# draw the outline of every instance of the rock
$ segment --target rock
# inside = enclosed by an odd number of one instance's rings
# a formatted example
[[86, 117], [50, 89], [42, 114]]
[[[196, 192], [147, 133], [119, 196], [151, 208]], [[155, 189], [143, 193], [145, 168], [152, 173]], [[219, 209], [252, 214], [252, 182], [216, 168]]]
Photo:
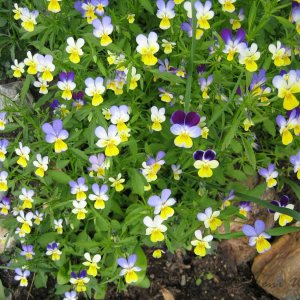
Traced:
[[263, 254], [258, 255], [255, 259], [252, 266], [252, 273], [253, 273], [258, 285], [272, 295], [281, 300], [295, 300], [300, 299], [300, 232], [292, 233], [281, 237], [273, 244], [270, 250]]
[[[257, 253], [255, 247], [250, 247], [248, 244], [248, 237], [243, 237], [235, 239], [221, 241], [219, 245], [219, 249], [222, 253], [224, 255], [224, 259], [228, 265], [231, 271], [236, 272], [236, 267], [239, 265], [244, 264], [250, 261], [254, 258]], [[273, 227], [275, 222], [273, 216], [266, 209], [259, 206], [255, 204], [252, 205], [252, 210], [249, 215], [249, 219], [248, 224], [252, 224], [258, 219], [263, 220], [266, 224], [266, 228], [269, 229]], [[230, 223], [230, 232], [237, 232], [242, 230], [242, 227], [245, 223], [241, 219], [237, 218]], [[263, 200], [270, 201], [276, 199], [276, 195], [274, 189], [267, 189], [262, 198]], [[219, 232], [224, 233], [225, 231], [223, 227], [221, 227]]]
[[15, 239], [13, 237], [9, 237], [9, 233], [8, 229], [1, 227], [0, 228], [0, 254], [4, 253], [3, 252], [11, 249], [14, 248], [15, 244]]

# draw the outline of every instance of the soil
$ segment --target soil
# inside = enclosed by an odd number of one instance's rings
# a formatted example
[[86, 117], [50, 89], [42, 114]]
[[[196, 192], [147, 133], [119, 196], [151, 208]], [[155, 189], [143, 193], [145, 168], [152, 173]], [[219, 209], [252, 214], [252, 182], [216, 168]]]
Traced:
[[[126, 292], [118, 293], [115, 285], [109, 286], [105, 300], [209, 300], [227, 300], [231, 299], [238, 300], [277, 300], [257, 286], [250, 270], [251, 265], [247, 265], [237, 268], [230, 260], [226, 260], [220, 251], [201, 259], [196, 257], [191, 251], [184, 254], [179, 250], [174, 254], [166, 252], [161, 259], [157, 259], [153, 258], [151, 249], [145, 249], [148, 257], [148, 270], [147, 274], [151, 282], [150, 288], [146, 289], [133, 286], [129, 286]], [[3, 285], [13, 291], [13, 295], [12, 300], [28, 300], [26, 299], [42, 300], [59, 299], [54, 297], [54, 289], [55, 281], [52, 279], [48, 280], [48, 288], [35, 289], [33, 285], [30, 289], [31, 279], [27, 288], [21, 288], [15, 280], [13, 272], [1, 270], [0, 275]]]

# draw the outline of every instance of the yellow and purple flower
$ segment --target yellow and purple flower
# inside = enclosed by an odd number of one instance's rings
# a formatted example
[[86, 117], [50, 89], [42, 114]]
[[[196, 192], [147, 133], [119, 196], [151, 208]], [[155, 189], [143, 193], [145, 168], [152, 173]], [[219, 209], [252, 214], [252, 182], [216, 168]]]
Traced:
[[34, 255], [35, 255], [35, 252], [33, 250], [33, 245], [22, 245], [22, 251], [20, 253], [21, 256], [25, 256], [26, 260], [32, 260]]
[[105, 207], [105, 202], [108, 201], [109, 198], [107, 194], [108, 188], [109, 187], [105, 184], [100, 187], [99, 186], [96, 182], [92, 185], [92, 189], [94, 194], [89, 194], [89, 196], [88, 196], [91, 201], [95, 201], [94, 203], [94, 207], [97, 209], [104, 209]]
[[212, 168], [213, 170], [219, 166], [219, 161], [215, 160], [216, 152], [210, 149], [209, 149], [205, 151], [201, 150], [195, 151], [193, 155], [195, 160], [196, 160], [194, 163], [194, 167], [199, 170], [198, 172], [198, 176], [202, 178], [206, 178], [211, 177], [213, 174]]
[[241, 203], [240, 201], [239, 208], [239, 213], [245, 217], [247, 217], [249, 212], [252, 210], [251, 206], [251, 202], [243, 201]]
[[72, 99], [72, 92], [76, 87], [76, 85], [74, 81], [75, 77], [75, 73], [73, 72], [61, 72], [59, 75], [59, 80], [57, 83], [58, 88], [63, 91], [62, 96], [63, 99], [68, 100]]
[[232, 204], [230, 203], [232, 202], [229, 202], [235, 198], [234, 191], [235, 190], [231, 190], [229, 193], [229, 195], [225, 197], [224, 198], [222, 202], [221, 208], [224, 209]]
[[166, 4], [164, 0], [157, 0], [156, 3], [156, 5], [158, 9], [156, 16], [161, 20], [159, 27], [164, 30], [169, 29], [171, 26], [170, 19], [172, 19], [175, 17], [175, 13], [174, 8], [175, 4], [173, 0], [169, 0]]
[[5, 116], [6, 116], [6, 112], [0, 112], [0, 131], [3, 131], [5, 128], [6, 123], [7, 125], [7, 120]]
[[109, 168], [108, 167], [105, 161], [105, 155], [101, 153], [96, 156], [97, 155], [93, 155], [89, 157], [89, 161], [91, 164], [92, 165], [88, 168], [89, 174], [89, 176], [93, 177], [95, 175], [99, 178], [104, 178], [105, 173], [105, 169]]
[[263, 253], [267, 251], [271, 248], [271, 244], [266, 240], [271, 238], [271, 236], [263, 231], [265, 231], [265, 223], [261, 220], [256, 220], [254, 226], [248, 225], [243, 225], [242, 230], [244, 234], [248, 237], [249, 237], [249, 245], [252, 246], [256, 246], [256, 251], [257, 249], [258, 253]]
[[87, 271], [85, 270], [81, 270], [77, 275], [75, 272], [71, 272], [71, 276], [70, 283], [74, 285], [77, 292], [85, 292], [87, 288], [86, 289], [86, 284], [91, 280], [85, 275], [87, 275]]
[[180, 176], [182, 173], [181, 167], [180, 163], [179, 165], [172, 164], [171, 167], [173, 174], [173, 176], [174, 180], [178, 180], [176, 181], [180, 180]]
[[151, 120], [152, 122], [151, 129], [155, 131], [160, 131], [162, 130], [162, 126], [161, 123], [162, 123], [166, 120], [165, 113], [165, 108], [157, 108], [156, 106], [152, 106], [151, 109]]
[[14, 278], [16, 281], [20, 281], [20, 286], [23, 287], [27, 287], [28, 283], [27, 277], [28, 278], [30, 276], [30, 272], [31, 271], [27, 270], [22, 271], [20, 268], [16, 268], [15, 271], [16, 274]]
[[3, 162], [6, 158], [7, 148], [9, 144], [9, 141], [6, 139], [1, 139], [0, 142], [0, 162]]
[[279, 172], [275, 171], [275, 166], [274, 164], [270, 164], [267, 169], [263, 168], [262, 168], [257, 172], [266, 179], [267, 187], [270, 188], [271, 188], [277, 185], [277, 181], [276, 178], [278, 177], [278, 173]]
[[111, 19], [109, 16], [105, 16], [101, 19], [103, 20], [96, 19], [92, 21], [92, 24], [94, 28], [93, 35], [96, 37], [100, 38], [100, 42], [101, 46], [107, 46], [112, 43], [112, 40], [110, 36], [109, 36], [113, 31], [113, 26], [111, 23]]
[[67, 39], [67, 43], [66, 52], [70, 54], [69, 59], [71, 62], [76, 64], [80, 62], [80, 56], [84, 55], [83, 54], [82, 47], [83, 47], [85, 43], [84, 39], [80, 38], [76, 41], [75, 41], [73, 37], [68, 37]]
[[119, 274], [121, 276], [125, 276], [125, 282], [128, 284], [134, 283], [134, 282], [138, 281], [138, 274], [135, 272], [139, 272], [143, 269], [139, 268], [141, 267], [135, 266], [137, 260], [137, 256], [134, 254], [133, 254], [128, 257], [128, 261], [126, 258], [119, 258], [117, 261], [118, 264], [122, 269]]
[[201, 77], [199, 78], [199, 82], [200, 88], [202, 92], [202, 98], [204, 99], [208, 99], [210, 98], [208, 94], [210, 84], [211, 85], [213, 81], [213, 76], [211, 75], [209, 75], [207, 79], [203, 77]]
[[150, 32], [148, 36], [148, 37], [142, 34], [140, 34], [136, 37], [136, 41], [138, 45], [136, 49], [138, 53], [142, 54], [142, 61], [145, 65], [149, 66], [153, 66], [157, 63], [157, 59], [154, 55], [155, 53], [159, 51], [159, 45], [157, 42], [158, 37], [156, 33], [154, 32]]
[[238, 29], [236, 35], [235, 39], [233, 38], [232, 31], [226, 28], [221, 31], [221, 36], [225, 43], [225, 47], [222, 52], [227, 54], [227, 60], [231, 62], [234, 58], [235, 53], [240, 53], [240, 52], [246, 45], [244, 41], [245, 39], [246, 33], [242, 28]]
[[61, 257], [62, 252], [58, 249], [59, 243], [54, 242], [47, 244], [46, 255], [51, 256], [51, 258], [53, 261], [57, 261], [60, 260], [60, 255]]
[[79, 177], [76, 183], [76, 181], [70, 181], [69, 184], [71, 188], [71, 194], [76, 195], [76, 200], [79, 201], [85, 200], [87, 197], [85, 193], [87, 190], [88, 192], [88, 187], [85, 183], [85, 181], [84, 177]]
[[88, 267], [87, 274], [92, 276], [95, 277], [97, 276], [98, 270], [101, 267], [97, 266], [101, 259], [101, 255], [99, 254], [94, 255], [93, 258], [91, 257], [90, 253], [86, 252], [84, 255], [84, 257], [86, 260], [87, 261], [83, 262], [83, 265]]
[[16, 163], [24, 168], [27, 166], [27, 162], [29, 161], [29, 154], [31, 150], [30, 149], [28, 146], [23, 146], [22, 142], [19, 142], [19, 148], [15, 149], [16, 154], [20, 157], [18, 159]]
[[240, 27], [241, 29], [241, 22], [245, 19], [244, 10], [245, 9], [241, 8], [238, 14], [235, 18], [231, 18], [230, 21], [231, 26], [232, 24], [232, 29], [235, 30], [239, 29]]
[[0, 192], [5, 191], [9, 190], [8, 189], [7, 181], [8, 173], [5, 171], [1, 171], [0, 174]]
[[63, 0], [46, 0], [49, 2], [48, 6], [48, 10], [54, 13], [57, 13], [61, 11], [61, 8], [59, 2]]
[[209, 207], [205, 209], [204, 213], [198, 213], [197, 215], [197, 219], [200, 221], [204, 222], [204, 224], [205, 228], [209, 228], [213, 231], [214, 231], [219, 227], [222, 225], [222, 221], [218, 218], [220, 214], [220, 211], [213, 211], [211, 207]]
[[235, 7], [233, 3], [237, 2], [235, 1], [237, 0], [218, 0], [219, 3], [222, 4], [222, 9], [223, 11], [231, 13], [235, 11]]
[[0, 204], [0, 215], [6, 216], [6, 214], [7, 216], [11, 207], [11, 202], [10, 198], [6, 197], [8, 196], [3, 196]]
[[41, 73], [41, 76], [42, 80], [49, 82], [53, 80], [53, 76], [52, 73], [55, 69], [55, 65], [53, 63], [53, 56], [49, 54], [48, 54], [44, 56], [40, 54], [37, 54], [36, 58], [37, 60], [37, 71]]
[[258, 68], [258, 66], [256, 62], [260, 58], [261, 54], [258, 50], [258, 47], [256, 43], [252, 43], [250, 47], [249, 48], [246, 44], [242, 44], [245, 46], [239, 49], [239, 63], [243, 65], [245, 65], [247, 71], [251, 72], [255, 72]]
[[[273, 211], [274, 210], [269, 209], [269, 212], [274, 214], [274, 220], [277, 221], [277, 219], [280, 226], [285, 226], [289, 223], [293, 221], [293, 217], [290, 216], [282, 213]], [[285, 208], [293, 210], [295, 205], [287, 203], [289, 202], [289, 198], [287, 195], [283, 195], [278, 202], [277, 200], [271, 201], [271, 205], [272, 204], [276, 206]]]
[[85, 81], [86, 89], [85, 87], [85, 92], [88, 96], [92, 97], [92, 104], [93, 106], [97, 106], [101, 104], [103, 102], [103, 98], [102, 95], [105, 91], [105, 88], [103, 84], [104, 81], [102, 77], [98, 77], [94, 79], [89, 77]]
[[195, 245], [194, 253], [199, 256], [203, 257], [206, 255], [207, 249], [210, 249], [211, 247], [209, 243], [213, 240], [213, 236], [212, 235], [208, 235], [204, 237], [203, 238], [201, 230], [196, 230], [195, 233], [196, 240], [192, 240], [191, 243], [194, 247]]
[[67, 144], [63, 141], [68, 138], [69, 134], [68, 131], [64, 130], [63, 127], [63, 122], [59, 119], [55, 119], [52, 126], [50, 123], [46, 123], [42, 126], [42, 130], [46, 135], [46, 142], [49, 143], [54, 143], [54, 149], [56, 153], [60, 153], [66, 151], [68, 148]]
[[192, 138], [198, 138], [201, 134], [201, 130], [198, 125], [200, 121], [200, 116], [195, 112], [191, 112], [185, 113], [184, 111], [178, 110], [172, 114], [170, 121], [173, 124], [170, 129], [173, 134], [177, 136], [174, 141], [174, 144], [179, 147], [188, 148], [192, 148], [193, 144]]
[[174, 209], [170, 206], [173, 206], [176, 202], [174, 198], [170, 198], [171, 194], [171, 190], [169, 189], [163, 189], [160, 197], [156, 195], [152, 196], [148, 199], [148, 204], [153, 207], [154, 207], [154, 214], [157, 215], [159, 214], [162, 219], [165, 220], [173, 216], [174, 212]]
[[167, 230], [167, 227], [163, 224], [162, 224], [164, 220], [159, 216], [161, 215], [156, 215], [153, 220], [151, 217], [147, 216], [143, 219], [143, 222], [146, 227], [147, 225], [146, 231], [146, 235], [150, 235], [150, 238], [151, 242], [155, 243], [161, 241], [162, 241], [165, 239], [164, 232], [168, 231]]
[[[192, 30], [192, 21], [193, 20], [189, 19], [189, 22], [185, 22], [181, 24], [181, 29], [186, 32], [187, 32], [189, 38], [191, 38], [193, 33]], [[202, 29], [198, 28], [196, 28], [196, 35], [195, 33], [196, 40], [200, 40], [204, 33], [204, 31]], [[197, 24], [197, 27], [199, 27], [199, 24]]]
[[293, 136], [291, 132], [291, 130], [295, 129], [298, 123], [298, 118], [296, 109], [294, 109], [290, 114], [288, 120], [286, 120], [284, 116], [280, 115], [277, 116], [276, 121], [276, 122], [280, 129], [280, 133], [282, 137], [282, 141], [283, 145], [287, 145], [291, 143], [293, 140]]
[[299, 150], [298, 154], [290, 157], [290, 161], [293, 165], [294, 167], [294, 171], [297, 175], [297, 177], [300, 181], [300, 152]]
[[32, 204], [34, 201], [34, 199], [32, 198], [34, 195], [34, 191], [32, 190], [27, 190], [26, 188], [22, 188], [22, 193], [23, 194], [19, 195], [19, 199], [23, 202], [22, 207], [22, 209], [26, 209], [26, 208], [30, 209], [32, 208]]

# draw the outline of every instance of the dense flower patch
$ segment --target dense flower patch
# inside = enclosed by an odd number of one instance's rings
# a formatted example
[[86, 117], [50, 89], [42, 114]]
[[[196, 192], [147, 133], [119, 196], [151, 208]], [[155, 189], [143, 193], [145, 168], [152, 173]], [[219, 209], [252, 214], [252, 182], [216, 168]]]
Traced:
[[[35, 0], [27, 8], [25, 0], [11, 8], [14, 26], [20, 26], [21, 39], [28, 43], [24, 56], [14, 59], [9, 75], [24, 80], [19, 100], [7, 99], [4, 110], [0, 114], [0, 160], [3, 164], [0, 174], [0, 191], [6, 194], [1, 200], [1, 223], [17, 241], [17, 249], [12, 255], [8, 268], [15, 270], [15, 279], [25, 288], [32, 279], [37, 287], [44, 287], [49, 275], [57, 279], [56, 293], [67, 299], [77, 299], [78, 293], [84, 293], [96, 299], [103, 299], [108, 283], [114, 282], [122, 290], [128, 283], [148, 287], [147, 262], [142, 246], [151, 247], [156, 258], [179, 248], [191, 250], [200, 257], [213, 253], [218, 240], [246, 236], [260, 254], [271, 248], [271, 237], [299, 230], [294, 224], [300, 217], [289, 200], [299, 199], [300, 159], [300, 113], [298, 96], [300, 92], [300, 1], [255, 0], [251, 1], [227, 0], [212, 1], [156, 0], [109, 1], [105, 0], [53, 0], [43, 1]], [[253, 205], [257, 205], [268, 211], [279, 225], [269, 230], [261, 219], [247, 225]], [[265, 190], [273, 188], [280, 192], [284, 187], [289, 190], [291, 199], [286, 195], [271, 202], [260, 199]], [[261, 182], [251, 191], [245, 183], [248, 176], [259, 176]], [[234, 220], [244, 223], [242, 232], [230, 233], [230, 223]], [[25, 99], [29, 89], [38, 95], [32, 104]]]

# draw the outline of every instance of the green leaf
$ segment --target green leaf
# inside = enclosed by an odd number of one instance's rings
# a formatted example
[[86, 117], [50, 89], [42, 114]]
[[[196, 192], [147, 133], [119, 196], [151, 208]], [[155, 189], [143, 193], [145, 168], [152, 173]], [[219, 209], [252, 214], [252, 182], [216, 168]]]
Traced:
[[130, 168], [129, 170], [128, 168], [128, 173], [130, 180], [131, 187], [133, 192], [141, 196], [145, 195], [144, 194], [144, 186], [146, 185], [146, 181], [143, 175], [136, 169]]
[[263, 125], [266, 131], [273, 137], [275, 137], [276, 133], [275, 125], [274, 122], [273, 122], [270, 120], [265, 120], [263, 123]]
[[168, 81], [175, 84], [184, 83], [184, 80], [181, 78], [173, 74], [166, 72], [161, 72], [158, 70], [149, 70], [155, 77], [160, 78], [164, 80]]
[[248, 20], [248, 32], [250, 35], [251, 30], [256, 18], [257, 8], [258, 4], [257, 1], [252, 1], [252, 4], [249, 11]]
[[292, 23], [287, 19], [280, 16], [274, 16], [277, 20], [280, 23], [285, 27], [291, 29], [293, 29], [294, 31], [295, 27], [293, 23]]
[[267, 230], [267, 234], [268, 233], [272, 236], [279, 236], [294, 232], [298, 232], [300, 231], [300, 227], [291, 226], [287, 226], [285, 227], [280, 227], [274, 228]]
[[152, 14], [154, 14], [154, 11], [150, 1], [148, 0], [139, 0], [140, 4], [149, 12]]
[[55, 181], [62, 184], [67, 184], [73, 179], [63, 172], [55, 170], [48, 170], [47, 172], [48, 176], [54, 180]]
[[29, 90], [30, 85], [32, 77], [33, 76], [28, 74], [26, 77], [26, 78], [22, 87], [20, 95], [21, 99], [21, 101], [24, 101], [26, 98], [27, 94]]
[[237, 111], [233, 119], [229, 129], [226, 134], [223, 140], [223, 141], [221, 149], [222, 151], [226, 149], [231, 143], [231, 142], [235, 136], [237, 132], [238, 128], [240, 124], [240, 122], [241, 116], [240, 111]]
[[3, 285], [1, 279], [0, 282], [0, 299], [4, 299], [2, 300], [6, 299]]
[[[40, 288], [47, 287], [47, 283], [48, 277], [45, 273], [45, 272], [38, 271], [36, 274], [34, 282], [36, 288]], [[1, 300], [1, 296], [0, 298]]]
[[290, 186], [292, 190], [293, 190], [299, 201], [300, 201], [300, 188], [299, 184], [298, 184], [295, 182], [289, 179], [285, 178], [283, 178], [283, 181]]
[[69, 150], [76, 156], [81, 159], [85, 161], [88, 161], [89, 159], [87, 155], [85, 154], [86, 153], [78, 149], [74, 148], [70, 148]]
[[247, 158], [254, 170], [256, 169], [256, 158], [255, 153], [252, 146], [248, 140], [243, 138], [244, 139], [242, 139], [246, 154]]
[[57, 275], [57, 282], [59, 285], [63, 285], [69, 282], [70, 278], [70, 273], [71, 271], [69, 261], [68, 263], [61, 267], [58, 272]]

